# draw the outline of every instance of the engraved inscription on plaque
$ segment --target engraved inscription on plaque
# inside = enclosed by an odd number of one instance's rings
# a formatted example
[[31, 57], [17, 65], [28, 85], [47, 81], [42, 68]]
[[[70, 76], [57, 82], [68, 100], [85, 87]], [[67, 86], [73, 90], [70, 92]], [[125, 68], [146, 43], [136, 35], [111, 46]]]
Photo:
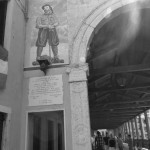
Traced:
[[49, 105], [58, 104], [63, 104], [63, 88], [62, 75], [52, 75], [54, 76], [37, 77], [31, 78], [29, 82], [29, 93], [28, 97], [29, 101], [29, 106]]

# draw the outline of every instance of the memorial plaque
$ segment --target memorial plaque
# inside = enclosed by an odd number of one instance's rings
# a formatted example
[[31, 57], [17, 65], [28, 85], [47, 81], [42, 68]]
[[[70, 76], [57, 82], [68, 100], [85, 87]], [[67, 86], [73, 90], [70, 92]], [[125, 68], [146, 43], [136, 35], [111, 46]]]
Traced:
[[62, 75], [52, 75], [54, 76], [37, 77], [31, 78], [29, 82], [29, 93], [28, 97], [29, 101], [29, 106], [33, 106], [48, 105], [59, 104], [63, 104], [63, 88]]

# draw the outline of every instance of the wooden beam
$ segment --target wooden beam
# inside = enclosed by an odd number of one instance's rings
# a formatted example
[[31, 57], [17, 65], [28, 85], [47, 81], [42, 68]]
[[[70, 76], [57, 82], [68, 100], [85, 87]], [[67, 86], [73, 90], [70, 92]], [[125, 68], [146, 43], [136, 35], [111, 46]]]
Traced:
[[[120, 125], [124, 123], [126, 120], [127, 119], [119, 119], [121, 120], [117, 119], [119, 120], [109, 120], [111, 121], [102, 120], [96, 121], [96, 123], [100, 123], [101, 125], [105, 125], [103, 124], [107, 125], [112, 126], [110, 125], [116, 124], [120, 124]], [[95, 121], [96, 120], [91, 120], [92, 125]], [[97, 119], [97, 118], [96, 117], [96, 119]]]
[[104, 118], [96, 117], [92, 117], [92, 121], [93, 119], [97, 119], [103, 123], [106, 122], [110, 122], [111, 124], [111, 121], [120, 121], [118, 122], [122, 121], [126, 121], [133, 118], [132, 116], [128, 117], [130, 116], [126, 116], [121, 118], [117, 117], [114, 117], [110, 118], [112, 117]]
[[138, 115], [138, 113], [130, 114], [119, 114], [121, 115], [117, 114], [96, 114], [92, 113], [94, 114], [90, 114], [90, 117], [96, 117], [103, 118], [103, 116], [107, 118], [113, 117], [111, 118], [117, 117], [115, 118], [120, 117], [125, 117], [134, 116]]
[[90, 113], [94, 112], [105, 113], [120, 113], [118, 114], [123, 113], [129, 113], [138, 112], [136, 113], [140, 112], [138, 113], [146, 111], [142, 108], [141, 109], [139, 108], [137, 109], [123, 110], [109, 110], [105, 111], [101, 110], [95, 111], [95, 109], [91, 110], [90, 108]]
[[90, 113], [98, 112], [99, 113], [107, 113], [105, 112], [110, 113], [116, 112], [121, 113], [134, 112], [142, 113], [142, 112], [146, 110], [142, 108], [137, 108], [135, 109], [123, 109], [113, 110], [107, 109], [109, 110], [100, 110], [102, 109], [97, 110], [93, 109], [94, 110], [90, 110]]
[[114, 111], [116, 110], [112, 111], [90, 111], [90, 114], [96, 114], [101, 115], [101, 114], [105, 115], [109, 115], [112, 114], [117, 115], [130, 114], [137, 114], [143, 112], [143, 110], [133, 110], [135, 109], [131, 110], [127, 111], [128, 110], [120, 111]]
[[102, 118], [98, 116], [92, 117], [94, 119], [99, 119], [99, 121], [103, 123], [106, 122], [112, 123], [112, 122], [116, 121], [120, 122], [121, 121], [122, 122], [127, 121], [134, 118], [136, 116], [126, 116], [122, 117], [124, 116], [120, 117], [119, 116], [117, 117], [112, 117]]
[[[115, 92], [117, 95], [126, 99], [135, 99], [139, 98], [139, 96], [131, 94], [129, 94], [129, 91], [115, 91]], [[122, 94], [122, 92], [123, 92], [123, 93]]]
[[104, 108], [100, 107], [96, 109], [94, 109], [95, 111], [102, 110], [100, 111], [104, 110], [102, 111], [108, 110], [112, 110], [110, 109], [116, 110], [121, 109], [119, 110], [123, 109], [122, 110], [126, 109], [124, 110], [131, 109], [139, 109], [143, 108], [147, 109], [150, 108], [150, 106], [146, 105], [142, 105], [138, 106], [132, 105], [134, 106], [125, 106], [127, 107], [124, 106], [120, 107], [116, 107]]
[[106, 120], [104, 121], [111, 120], [115, 120], [113, 119], [117, 120], [128, 119], [133, 118], [137, 115], [133, 115], [123, 116], [124, 115], [120, 116], [108, 116], [105, 118], [102, 116], [97, 116], [99, 115], [95, 116], [91, 116], [91, 118], [95, 119], [93, 118], [99, 118], [99, 120], [104, 120], [102, 121]]
[[94, 115], [93, 114], [97, 115], [101, 115], [101, 114], [105, 116], [106, 115], [114, 114], [117, 115], [132, 114], [134, 115], [135, 114], [141, 113], [141, 111], [126, 111], [124, 112], [90, 112], [90, 115]]
[[150, 76], [150, 74], [147, 72], [133, 72], [133, 74], [146, 77], [149, 78]]
[[147, 65], [135, 65], [127, 66], [113, 67], [109, 67], [108, 69], [108, 67], [105, 69], [90, 69], [90, 73], [94, 74], [95, 75], [100, 74], [98, 75], [109, 74], [124, 73], [134, 72], [145, 71], [149, 71], [150, 69], [150, 64], [145, 64]]
[[[129, 104], [137, 102], [140, 103], [150, 102], [150, 98], [144, 98], [142, 99], [136, 99], [124, 101], [120, 101], [108, 102], [106, 104], [109, 105], [122, 104]], [[105, 103], [104, 103], [101, 105], [105, 104]]]
[[[143, 80], [148, 81], [150, 80], [150, 75], [148, 76], [144, 76], [144, 73], [143, 75], [139, 75], [139, 72], [134, 72], [134, 76], [139, 79], [143, 79], [141, 80], [145, 81]], [[140, 71], [140, 73], [141, 73], [141, 72]]]
[[100, 97], [94, 100], [96, 102], [102, 101], [108, 97], [109, 96], [111, 95], [108, 93], [104, 95], [103, 95]]
[[114, 119], [116, 118], [91, 118], [92, 123], [94, 121], [95, 122], [99, 122], [104, 123], [106, 122], [100, 122], [104, 120], [108, 122], [109, 120], [109, 122], [113, 120], [114, 121], [118, 122], [119, 120], [119, 122], [123, 120], [124, 122], [126, 119], [127, 118], [122, 118], [120, 121], [119, 118]]
[[137, 89], [150, 88], [150, 82], [149, 84], [141, 85], [136, 85], [128, 87], [124, 87], [112, 88], [96, 88], [88, 89], [89, 93], [94, 92], [99, 92], [103, 91], [112, 92], [118, 91], [122, 90], [120, 91], [125, 90], [133, 90]]
[[150, 95], [150, 90], [137, 89], [134, 90], [140, 93], [144, 93], [148, 95], [149, 93]]
[[111, 103], [101, 103], [98, 105], [94, 105], [96, 106], [92, 107], [92, 109], [97, 108], [106, 109], [104, 108], [113, 109], [120, 107], [133, 107], [137, 108], [135, 107], [145, 106], [146, 104], [147, 108], [149, 106], [150, 108], [150, 100], [148, 99], [146, 100], [142, 100], [144, 101], [140, 100], [139, 101], [137, 100], [128, 101], [126, 102], [127, 101], [117, 102], [119, 101], [115, 102], [115, 101]]
[[127, 114], [129, 115], [122, 115], [124, 114], [120, 115], [104, 115], [100, 114], [102, 115], [93, 115], [89, 117], [93, 118], [97, 118], [98, 117], [100, 119], [112, 119], [116, 118], [116, 119], [120, 117], [126, 117], [124, 118], [132, 116], [134, 115], [131, 115]]
[[96, 130], [99, 129], [114, 129], [118, 127], [118, 124], [113, 124], [109, 125], [107, 124], [103, 125], [101, 124], [97, 124], [95, 125], [91, 125], [92, 128]]

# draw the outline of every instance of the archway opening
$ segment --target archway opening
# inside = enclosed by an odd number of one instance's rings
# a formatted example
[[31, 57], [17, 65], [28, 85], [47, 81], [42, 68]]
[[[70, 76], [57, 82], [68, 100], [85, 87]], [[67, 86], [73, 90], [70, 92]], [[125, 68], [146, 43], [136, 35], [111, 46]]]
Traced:
[[118, 9], [112, 12], [110, 10], [110, 14], [101, 21], [93, 33], [92, 37], [93, 37], [89, 45], [89, 49], [87, 58], [87, 62], [89, 65], [89, 70], [90, 74], [88, 78], [88, 84], [89, 102], [90, 112], [91, 128], [92, 130], [101, 129], [116, 129], [124, 123], [144, 112], [150, 108], [150, 41], [150, 17], [149, 19], [150, 12], [150, 8], [139, 7], [139, 4], [135, 3], [135, 4], [125, 6]]

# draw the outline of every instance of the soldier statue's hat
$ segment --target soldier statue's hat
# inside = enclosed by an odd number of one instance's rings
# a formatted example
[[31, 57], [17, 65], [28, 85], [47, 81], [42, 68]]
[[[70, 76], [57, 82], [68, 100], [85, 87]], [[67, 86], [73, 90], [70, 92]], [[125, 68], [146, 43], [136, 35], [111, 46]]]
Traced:
[[52, 9], [51, 5], [47, 3], [42, 6], [43, 11], [45, 6], [49, 6], [50, 8], [51, 9]]

